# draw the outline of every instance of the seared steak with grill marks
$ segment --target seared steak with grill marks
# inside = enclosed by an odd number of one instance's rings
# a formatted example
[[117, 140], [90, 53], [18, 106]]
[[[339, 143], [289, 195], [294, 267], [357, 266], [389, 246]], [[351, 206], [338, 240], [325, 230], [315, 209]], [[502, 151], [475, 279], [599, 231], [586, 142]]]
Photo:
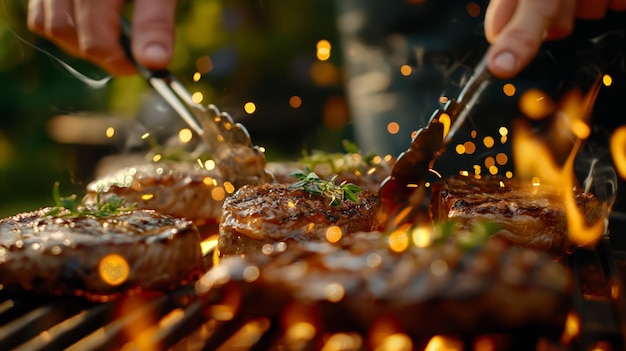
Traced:
[[[472, 177], [454, 176], [432, 185], [431, 208], [432, 217], [437, 220], [453, 219], [459, 222], [464, 229], [468, 229], [476, 221], [490, 221], [500, 228], [494, 235], [516, 244], [531, 247], [561, 256], [573, 246], [568, 239], [566, 217], [562, 193], [553, 187], [545, 185], [537, 186], [499, 177], [483, 177], [479, 179]], [[603, 208], [600, 202], [593, 194], [584, 192], [576, 187], [573, 191], [578, 208], [584, 216], [589, 225], [601, 219]]]
[[240, 311], [247, 315], [256, 313], [268, 317], [285, 315], [284, 309], [295, 304], [307, 306], [311, 314], [310, 319], [329, 331], [355, 331], [365, 333], [371, 331], [372, 326], [383, 319], [392, 321], [397, 333], [405, 333], [413, 337], [439, 335], [475, 335], [479, 333], [496, 333], [517, 330], [560, 333], [571, 304], [572, 279], [567, 267], [553, 260], [550, 255], [523, 247], [513, 246], [503, 240], [492, 238], [469, 249], [464, 249], [452, 241], [424, 248], [410, 245], [402, 252], [393, 252], [384, 233], [354, 233], [335, 244], [327, 242], [288, 244], [286, 250], [256, 257], [229, 257], [224, 259], [197, 282], [196, 287], [200, 293], [238, 290], [243, 295]]
[[35, 211], [19, 214], [0, 220], [0, 286], [7, 290], [63, 295], [82, 295], [93, 300], [106, 300], [129, 291], [157, 291], [170, 289], [196, 278], [203, 270], [199, 233], [191, 222], [160, 214], [151, 210], [131, 210], [105, 218], [87, 216], [72, 218], [48, 216], [50, 209], [46, 208]]
[[102, 201], [113, 195], [123, 197], [129, 203], [133, 203], [139, 208], [156, 210], [161, 213], [196, 221], [198, 225], [208, 221], [218, 223], [224, 198], [229, 195], [220, 174], [217, 170], [208, 170], [192, 162], [161, 162], [159, 163], [147, 163], [121, 169], [92, 181], [87, 187], [86, 203], [95, 203], [98, 193]]
[[283, 184], [265, 184], [254, 186], [244, 186], [233, 195], [225, 200], [219, 231], [218, 256], [223, 257], [233, 255], [252, 255], [261, 254], [263, 250], [272, 250], [273, 245], [286, 241], [304, 242], [325, 240], [329, 228], [342, 236], [361, 231], [373, 231], [379, 228], [378, 213], [381, 205], [376, 194], [365, 190], [358, 193], [358, 203], [347, 200], [341, 201], [338, 206], [331, 206], [329, 198], [311, 194], [303, 190], [293, 189]]

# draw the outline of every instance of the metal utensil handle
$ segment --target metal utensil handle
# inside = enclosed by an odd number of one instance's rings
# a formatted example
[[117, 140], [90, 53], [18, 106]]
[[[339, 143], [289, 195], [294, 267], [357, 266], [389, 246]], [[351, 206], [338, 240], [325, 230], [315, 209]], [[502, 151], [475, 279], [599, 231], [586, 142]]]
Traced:
[[492, 76], [487, 67], [488, 61], [488, 57], [486, 53], [476, 66], [472, 75], [459, 94], [457, 98], [452, 101], [444, 107], [444, 111], [450, 116], [451, 122], [449, 131], [445, 137], [444, 143], [449, 142], [464, 123], [476, 103], [481, 96], [485, 89], [491, 81]]

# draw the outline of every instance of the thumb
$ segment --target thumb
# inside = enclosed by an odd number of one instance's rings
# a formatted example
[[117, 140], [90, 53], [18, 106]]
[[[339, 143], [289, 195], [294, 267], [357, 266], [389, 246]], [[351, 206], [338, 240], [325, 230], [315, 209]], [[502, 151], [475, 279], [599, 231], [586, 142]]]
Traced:
[[504, 79], [513, 77], [526, 67], [537, 54], [547, 32], [559, 11], [559, 0], [520, 0], [511, 19], [498, 34], [489, 50], [489, 69], [496, 76]]
[[133, 55], [138, 63], [148, 68], [157, 70], [165, 68], [170, 62], [172, 57], [174, 41], [175, 21], [176, 0], [160, 0], [156, 5], [154, 0], [137, 0], [134, 5], [132, 21], [132, 49]]

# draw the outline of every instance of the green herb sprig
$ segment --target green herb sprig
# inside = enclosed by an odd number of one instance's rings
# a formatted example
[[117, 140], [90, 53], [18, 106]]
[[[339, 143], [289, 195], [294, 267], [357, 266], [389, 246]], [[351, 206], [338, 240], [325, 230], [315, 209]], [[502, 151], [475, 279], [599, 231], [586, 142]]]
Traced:
[[336, 175], [329, 181], [320, 178], [316, 173], [312, 172], [307, 168], [306, 173], [298, 172], [290, 175], [299, 180], [297, 182], [290, 185], [289, 189], [301, 189], [311, 194], [324, 196], [330, 199], [329, 206], [339, 206], [342, 201], [351, 201], [356, 203], [360, 203], [357, 194], [363, 190], [362, 188], [352, 183], [348, 183], [345, 181], [338, 185], [335, 184]]
[[125, 206], [126, 200], [113, 194], [104, 201], [101, 201], [100, 194], [97, 194], [96, 203], [93, 205], [85, 205], [79, 200], [75, 194], [65, 197], [61, 197], [59, 188], [60, 186], [59, 182], [55, 182], [52, 193], [55, 204], [45, 215], [55, 217], [61, 217], [72, 218], [88, 216], [103, 218], [109, 217], [133, 210], [136, 204]]

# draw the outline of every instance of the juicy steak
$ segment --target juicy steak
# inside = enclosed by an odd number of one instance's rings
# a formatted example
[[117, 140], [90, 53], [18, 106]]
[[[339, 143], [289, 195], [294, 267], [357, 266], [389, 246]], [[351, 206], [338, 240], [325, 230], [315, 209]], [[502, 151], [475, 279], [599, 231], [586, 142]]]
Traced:
[[229, 194], [220, 174], [217, 170], [210, 171], [193, 162], [163, 162], [159, 163], [148, 163], [124, 168], [97, 179], [88, 184], [86, 202], [95, 203], [98, 193], [103, 201], [113, 194], [119, 197], [123, 197], [128, 203], [135, 203], [137, 208], [152, 209], [165, 214], [192, 220], [198, 225], [202, 225], [208, 222], [218, 223], [224, 198]]
[[545, 253], [509, 244], [502, 240], [493, 238], [470, 249], [464, 249], [452, 242], [422, 248], [410, 245], [402, 252], [391, 251], [388, 236], [375, 232], [354, 234], [334, 244], [327, 242], [287, 243], [287, 250], [251, 257], [229, 257], [221, 260], [220, 264], [209, 271], [197, 282], [196, 287], [200, 293], [224, 290], [235, 297], [243, 293], [241, 310], [248, 314], [257, 313], [266, 317], [278, 315], [284, 318], [294, 304], [306, 307], [310, 314], [308, 318], [329, 331], [355, 331], [367, 334], [374, 325], [382, 320], [392, 320], [398, 331], [412, 336], [443, 335], [469, 335], [517, 330], [535, 330], [560, 332], [571, 304], [572, 280], [569, 270]]
[[27, 291], [60, 295], [83, 295], [92, 300], [107, 300], [121, 293], [132, 291], [157, 291], [170, 289], [196, 278], [203, 270], [203, 265], [199, 233], [191, 222], [160, 214], [150, 210], [134, 210], [105, 218], [97, 218], [89, 216], [70, 218], [47, 216], [50, 209], [44, 208], [36, 211], [19, 214], [0, 220], [0, 283], [3, 289], [14, 291]]
[[[433, 219], [438, 220], [454, 219], [460, 223], [463, 229], [468, 229], [476, 221], [490, 221], [500, 228], [494, 235], [516, 244], [551, 252], [560, 257], [573, 246], [568, 239], [566, 216], [562, 194], [554, 188], [544, 185], [536, 186], [498, 177], [485, 177], [478, 179], [471, 177], [453, 176], [433, 185], [431, 201], [431, 211]], [[580, 188], [572, 189], [578, 207], [589, 225], [602, 218], [602, 205], [593, 194], [582, 192]]]
[[337, 206], [331, 206], [328, 198], [318, 195], [313, 195], [303, 190], [290, 189], [288, 185], [274, 183], [255, 186], [244, 186], [225, 201], [219, 230], [218, 255], [222, 257], [233, 255], [252, 255], [259, 254], [285, 241], [291, 240], [303, 242], [326, 240], [327, 231], [331, 228], [333, 235], [345, 236], [355, 232], [376, 230], [379, 226], [378, 215], [380, 204], [376, 195], [366, 190], [357, 193], [359, 203], [344, 200]]

